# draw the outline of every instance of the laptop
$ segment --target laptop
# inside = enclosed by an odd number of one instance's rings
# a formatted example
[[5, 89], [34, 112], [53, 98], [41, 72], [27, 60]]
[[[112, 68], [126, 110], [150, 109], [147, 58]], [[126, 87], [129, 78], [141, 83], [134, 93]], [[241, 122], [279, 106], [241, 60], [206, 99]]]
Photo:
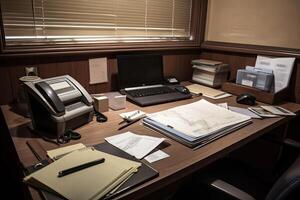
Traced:
[[185, 94], [181, 93], [174, 89], [176, 87], [173, 85], [166, 85], [163, 72], [163, 63], [161, 55], [121, 55], [117, 56], [118, 70], [119, 90], [121, 94], [125, 94], [129, 100], [135, 103], [140, 106], [145, 106], [152, 105], [185, 99], [190, 98], [192, 94]]

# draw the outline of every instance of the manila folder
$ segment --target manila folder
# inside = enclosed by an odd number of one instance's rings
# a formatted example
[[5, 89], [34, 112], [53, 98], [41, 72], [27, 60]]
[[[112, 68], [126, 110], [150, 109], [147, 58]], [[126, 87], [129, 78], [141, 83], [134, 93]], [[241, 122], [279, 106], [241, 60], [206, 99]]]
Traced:
[[[115, 156], [90, 148], [77, 150], [69, 154], [24, 178], [25, 182], [34, 186], [60, 195], [68, 199], [76, 200], [87, 199], [97, 199], [102, 197], [125, 180], [129, 176], [136, 172], [141, 163], [132, 161]], [[58, 172], [75, 166], [101, 158], [105, 158], [104, 162], [67, 175], [62, 177], [58, 177]]]

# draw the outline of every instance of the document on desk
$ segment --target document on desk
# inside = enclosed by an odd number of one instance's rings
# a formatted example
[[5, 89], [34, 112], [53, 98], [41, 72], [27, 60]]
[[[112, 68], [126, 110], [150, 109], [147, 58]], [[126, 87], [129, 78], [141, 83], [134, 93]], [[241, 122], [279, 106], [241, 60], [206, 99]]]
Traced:
[[137, 158], [137, 159], [141, 159], [147, 155], [149, 153], [161, 143], [163, 142], [165, 138], [159, 138], [143, 135], [138, 135], [131, 132], [127, 132], [125, 133], [124, 133], [109, 137], [105, 138], [106, 141], [111, 144], [120, 149]]
[[73, 152], [73, 151], [85, 148], [87, 147], [84, 144], [80, 143], [79, 143], [77, 144], [72, 145], [59, 148], [47, 151], [48, 158], [49, 156], [52, 160], [56, 160], [68, 154], [69, 153]]
[[262, 117], [261, 117], [258, 115], [257, 115], [246, 108], [242, 108], [238, 107], [228, 106], [228, 109], [234, 112], [235, 112], [249, 116], [252, 118], [257, 119], [262, 119]]
[[147, 115], [149, 119], [157, 122], [173, 129], [190, 137], [195, 138], [204, 137], [208, 135], [212, 134], [231, 126], [247, 121], [251, 119], [250, 117], [242, 114], [236, 113], [226, 109], [213, 104], [203, 99], [202, 100], [189, 104], [173, 108], [163, 111]]
[[287, 87], [288, 87], [293, 68], [295, 60], [295, 58], [273, 58], [262, 56], [257, 56], [255, 67], [256, 68], [258, 68], [272, 70], [274, 74], [274, 81], [275, 85], [274, 89], [274, 93], [276, 93], [282, 90]]
[[[76, 150], [55, 161], [41, 169], [25, 177], [24, 181], [29, 184], [42, 189], [62, 196], [68, 199], [78, 200], [85, 199], [100, 199], [122, 183], [130, 176], [137, 171], [141, 164], [141, 163], [125, 159], [115, 156], [90, 148], [86, 148], [84, 149]], [[78, 170], [76, 172], [59, 177], [59, 172], [68, 170], [69, 169], [73, 169], [77, 166], [81, 166], [85, 163], [87, 164], [100, 159], [104, 160], [104, 162]]]

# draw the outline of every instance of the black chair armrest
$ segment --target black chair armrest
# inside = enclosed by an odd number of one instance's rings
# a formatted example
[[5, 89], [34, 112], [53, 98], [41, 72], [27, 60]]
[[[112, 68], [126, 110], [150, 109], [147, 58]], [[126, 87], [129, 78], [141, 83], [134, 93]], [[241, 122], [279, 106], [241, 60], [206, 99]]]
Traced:
[[290, 147], [297, 148], [299, 151], [300, 149], [300, 142], [296, 141], [292, 139], [287, 138], [287, 139], [284, 140], [283, 143], [288, 146]]
[[265, 140], [276, 144], [282, 145], [286, 145], [285, 146], [294, 148], [298, 150], [300, 150], [300, 142], [289, 138], [284, 139], [284, 140], [275, 139], [268, 137], [264, 137], [266, 138], [262, 138]]
[[222, 191], [223, 192], [231, 196], [241, 200], [256, 200], [252, 196], [236, 187], [222, 180], [218, 179], [214, 180], [209, 184], [212, 186], [212, 187]]

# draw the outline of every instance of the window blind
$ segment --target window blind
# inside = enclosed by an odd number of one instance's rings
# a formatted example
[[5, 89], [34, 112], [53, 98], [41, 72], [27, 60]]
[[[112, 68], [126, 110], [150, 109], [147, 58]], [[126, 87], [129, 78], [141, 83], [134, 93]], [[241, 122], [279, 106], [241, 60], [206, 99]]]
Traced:
[[6, 45], [34, 45], [53, 44], [76, 43], [122, 42], [156, 41], [185, 40], [190, 40], [192, 0], [91, 0], [1, 0], [2, 18], [5, 36]]

